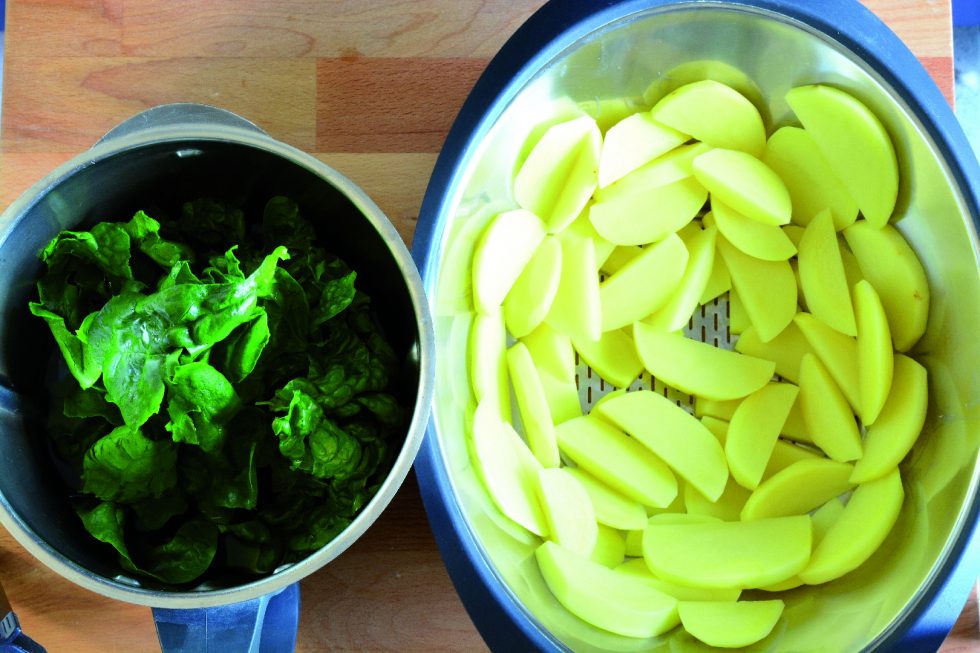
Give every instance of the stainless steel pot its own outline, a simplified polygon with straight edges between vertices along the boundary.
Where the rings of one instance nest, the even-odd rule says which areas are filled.
[[[413,247],[436,310],[437,385],[459,391],[438,393],[430,428],[416,465],[427,509],[455,585],[486,640],[499,650],[654,651],[701,651],[700,645],[680,630],[654,640],[632,641],[597,629],[573,616],[555,601],[534,564],[533,552],[538,540],[510,524],[490,503],[467,453],[466,298],[458,281],[466,271],[467,224],[484,214],[515,206],[509,185],[524,142],[538,126],[585,111],[602,121],[645,106],[685,78],[711,77],[741,86],[776,127],[793,119],[783,96],[793,86],[819,82],[845,88],[869,105],[882,119],[897,148],[902,178],[897,225],[924,262],[933,294],[930,328],[914,353],[929,367],[932,399],[927,424],[918,444],[902,465],[907,498],[898,523],[880,551],[863,567],[833,583],[786,592],[787,609],[777,631],[751,650],[846,652],[864,650],[928,651],[939,647],[980,571],[980,537],[975,536],[980,508],[980,385],[978,381],[980,302],[977,226],[980,213],[980,169],[950,108],[921,65],[893,33],[860,4],[851,0],[622,0],[596,4],[579,0],[552,0],[527,22],[492,62],[462,109],[438,161],[422,209]]]
[[[433,342],[431,318],[417,270],[401,238],[377,205],[348,179],[315,158],[268,136],[253,124],[229,112],[201,105],[178,104],[155,107],[122,123],[88,151],[67,162],[31,188],[7,209],[0,223],[6,225],[0,245],[0,521],[27,550],[54,571],[85,588],[118,600],[169,609],[203,608],[238,603],[277,593],[322,567],[348,548],[378,518],[406,477],[422,439],[432,394]],[[149,200],[160,204],[203,196],[234,198],[258,206],[276,193],[294,198],[316,227],[320,241],[358,269],[358,282],[375,300],[381,322],[403,362],[403,385],[410,390],[414,412],[392,467],[378,491],[347,528],[331,542],[304,559],[260,578],[241,576],[212,580],[186,591],[171,591],[132,577],[120,568],[111,549],[95,542],[81,526],[47,452],[39,421],[46,402],[45,373],[49,357],[57,353],[48,333],[29,313],[26,306],[40,268],[37,253],[58,231],[100,219],[123,219]]]

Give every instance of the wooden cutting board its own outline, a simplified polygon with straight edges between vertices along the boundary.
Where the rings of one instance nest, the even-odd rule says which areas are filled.
[[[219,105],[251,119],[272,136],[311,153],[345,173],[371,195],[410,243],[427,181],[448,128],[468,92],[492,56],[543,0],[276,0],[8,0],[0,142],[0,209],[57,165],[91,146],[107,130],[143,108],[179,100]],[[414,475],[410,477],[388,511],[349,551],[302,583],[302,612],[298,651],[478,651],[486,649],[456,595],[439,556],[423,511]],[[0,576],[27,632],[54,653],[159,651],[149,609],[112,601],[77,587],[42,567],[0,528]],[[953,78],[950,0],[865,0],[867,4],[908,44],[952,102]],[[943,652],[979,651],[975,598]]]

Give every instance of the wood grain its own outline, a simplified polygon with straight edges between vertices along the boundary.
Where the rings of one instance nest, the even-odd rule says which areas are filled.
[[[278,139],[310,152],[360,185],[392,220],[405,242],[411,243],[422,198],[442,141],[466,94],[491,57],[544,0],[21,0],[7,0],[3,103],[0,127],[0,208],[6,205],[60,164],[88,148],[110,128],[142,109],[166,102],[193,101],[217,105],[242,114]],[[298,648],[303,653],[345,650],[372,651],[483,651],[487,650],[456,595],[428,528],[414,476],[410,476],[390,508],[349,551],[302,583],[303,602]],[[142,653],[158,650],[149,609],[109,600],[73,585],[41,566],[0,528],[0,577],[26,629],[52,651]],[[953,75],[949,0],[865,0],[865,4],[904,40],[952,102]],[[975,594],[943,649],[943,653],[980,653]]]

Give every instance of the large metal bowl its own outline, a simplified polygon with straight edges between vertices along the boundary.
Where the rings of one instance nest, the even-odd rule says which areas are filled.
[[[699,650],[699,644],[679,629],[655,640],[633,641],[595,628],[571,615],[554,600],[535,565],[533,552],[538,540],[512,525],[492,506],[468,456],[465,330],[454,279],[467,272],[459,254],[467,223],[483,212],[516,206],[509,187],[522,144],[536,126],[583,108],[603,119],[604,100],[624,98],[646,107],[643,95],[653,82],[669,86],[677,66],[700,61],[703,74],[731,76],[734,68],[756,84],[762,111],[776,127],[793,119],[783,95],[796,85],[819,82],[843,88],[867,103],[883,121],[897,148],[902,180],[896,224],[925,264],[933,296],[928,331],[914,353],[929,369],[931,384],[929,416],[920,440],[901,466],[907,497],[897,525],[879,551],[857,571],[824,586],[806,587],[785,593],[786,611],[774,633],[752,650],[783,651],[936,650],[954,621],[980,568],[978,539],[980,410],[978,371],[980,300],[977,229],[980,169],[950,108],[919,62],[887,27],[854,0],[744,0],[736,2],[685,0],[627,0],[605,3],[553,0],[527,22],[492,62],[461,111],[438,162],[423,205],[413,248],[436,311],[437,389],[432,421],[416,465],[427,510],[452,578],[482,635],[496,649],[648,650],[659,651]]]
[[[90,150],[62,165],[16,200],[0,220],[6,226],[0,244],[0,523],[34,556],[61,575],[90,590],[116,599],[162,608],[196,608],[232,604],[275,593],[322,567],[349,547],[382,513],[407,475],[420,444],[429,413],[434,361],[431,317],[416,268],[399,234],[374,202],[343,175],[309,155],[272,138],[246,120],[225,111],[201,105],[181,104],[155,107],[119,125]],[[42,419],[47,400],[46,363],[58,353],[47,329],[28,313],[28,300],[40,271],[39,250],[60,231],[104,219],[124,220],[149,202],[163,206],[205,196],[239,201],[254,209],[278,193],[293,198],[314,225],[320,243],[343,257],[358,273],[358,283],[374,300],[380,322],[403,363],[399,385],[412,412],[402,443],[393,443],[394,463],[375,494],[344,531],[318,551],[265,577],[240,575],[211,579],[197,587],[176,591],[139,580],[121,569],[111,548],[98,543],[82,528],[46,447]]]

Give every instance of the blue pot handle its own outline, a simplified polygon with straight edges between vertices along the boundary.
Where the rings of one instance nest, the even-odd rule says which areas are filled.
[[[209,608],[185,609],[153,608],[152,613],[163,653],[287,653],[295,650],[299,616],[300,594],[298,583],[294,583],[276,593],[243,602]]]

